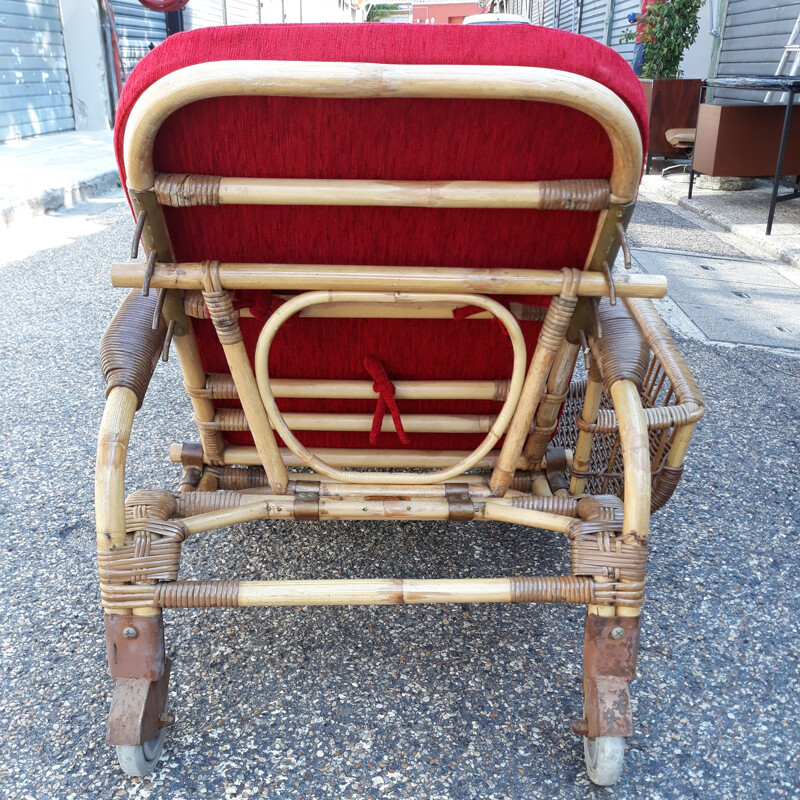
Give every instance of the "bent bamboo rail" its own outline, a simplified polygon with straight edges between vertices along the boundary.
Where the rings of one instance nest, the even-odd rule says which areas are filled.
[[[509,335],[513,351],[513,366],[507,396],[491,428],[482,442],[470,455],[452,466],[426,473],[355,472],[334,467],[304,447],[294,435],[279,410],[270,386],[268,364],[270,346],[280,327],[291,317],[303,308],[315,305],[340,302],[401,303],[435,302],[440,298],[436,295],[418,293],[398,294],[384,294],[364,292],[331,292],[317,291],[303,293],[286,302],[273,313],[264,325],[258,340],[255,357],[255,374],[262,400],[270,422],[285,444],[305,466],[331,478],[353,483],[434,483],[454,477],[472,468],[489,453],[503,435],[513,415],[522,390],[526,363],[526,350],[524,338],[515,317],[497,302],[481,295],[444,295],[441,299],[466,305],[474,305],[489,311],[502,323]]]
[[[152,153],[157,134],[164,121],[177,110],[198,100],[227,96],[273,96],[351,98],[422,98],[497,99],[554,103],[578,110],[595,119],[604,128],[612,147],[614,160],[610,184],[613,203],[624,204],[635,200],[642,161],[642,143],[633,115],[621,98],[600,83],[579,75],[546,68],[478,65],[427,65],[284,61],[250,61],[238,60],[196,64],[173,71],[148,87],[134,105],[125,128],[123,150],[128,186],[134,190],[152,190],[156,181]]]

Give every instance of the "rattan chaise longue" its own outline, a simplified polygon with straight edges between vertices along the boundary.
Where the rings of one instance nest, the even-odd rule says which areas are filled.
[[[651,302],[667,291],[663,277],[611,271],[619,252],[628,259],[625,235],[640,181],[646,115],[640,83],[617,53],[584,37],[530,26],[288,25],[211,29],[173,36],[143,59],[127,81],[117,114],[116,143],[120,168],[147,260],[112,265],[112,283],[130,290],[100,343],[100,360],[108,391],[98,445],[96,500],[99,571],[111,676],[116,680],[107,734],[126,773],[140,776],[155,769],[170,722],[162,613],[165,608],[351,604],[564,602],[586,605],[582,714],[575,708],[589,775],[596,784],[613,784],[621,772],[625,738],[633,733],[629,687],[635,673],[650,514],[668,500],[679,480],[689,441],[703,410],[701,395]],[[509,523],[564,535],[571,550],[571,575],[461,579],[367,579],[283,581],[185,580],[179,576],[180,554],[190,537],[242,521],[409,519]],[[184,466],[179,491],[144,489],[125,496],[125,464],[130,431],[157,362],[171,350],[178,355],[200,442],[172,445],[171,457]]]

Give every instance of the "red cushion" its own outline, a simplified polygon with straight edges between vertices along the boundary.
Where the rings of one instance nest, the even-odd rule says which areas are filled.
[[[155,146],[156,170],[251,177],[413,180],[532,180],[609,177],[612,151],[601,126],[580,112],[554,105],[516,101],[419,100],[395,99],[361,100],[238,97],[201,101],[179,110],[163,125]],[[598,213],[509,210],[240,206],[164,209],[178,260],[214,258],[228,261],[534,268],[582,267],[596,228]],[[583,36],[531,26],[435,26],[384,24],[253,26],[212,28],[171,36],[140,62],[126,83],[117,114],[115,145],[123,181],[122,136],[131,106],[148,85],[178,68],[206,61],[248,59],[540,66],[570,71],[594,79],[616,92],[629,106],[646,140],[646,112],[640,83],[618,53]],[[391,379],[490,379],[510,377],[511,347],[494,321],[321,320],[304,318],[292,320],[276,338],[269,366],[272,377],[369,379],[362,362],[369,354],[381,360]],[[399,402],[401,413],[495,413],[500,406],[492,402]],[[372,401],[281,401],[282,410],[372,412]],[[206,370],[228,371],[210,322],[195,325]],[[483,435],[411,434],[411,447],[472,448]],[[299,433],[306,445],[368,447],[368,433]],[[241,320],[245,340],[252,353],[261,322]],[[522,323],[531,356],[539,323]],[[381,434],[379,447],[399,447],[395,434]],[[227,434],[231,443],[251,443],[249,435]],[[529,303],[547,305],[546,298],[526,298]]]

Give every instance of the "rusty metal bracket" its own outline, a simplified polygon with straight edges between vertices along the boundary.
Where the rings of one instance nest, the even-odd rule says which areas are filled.
[[[469,494],[469,485],[465,483],[454,483],[445,485],[445,495],[448,505],[448,519],[451,521],[469,521],[474,519],[475,513],[475,506]]]
[[[639,643],[639,617],[601,617],[594,614],[587,614],[584,643],[583,684],[585,718],[572,727],[575,732],[588,737],[607,736],[627,737],[633,735],[633,725],[629,685],[634,680]]]
[[[202,477],[204,469],[204,456],[202,444],[193,442],[184,442],[181,446],[181,463],[184,469],[179,488],[180,492],[191,492],[195,491]]]
[[[546,451],[545,460],[545,472],[547,480],[554,495],[559,490],[569,489],[569,481],[566,475],[568,466],[565,448],[548,447]]]
[[[626,256],[627,241],[623,247],[624,236],[620,237],[619,228],[625,229],[633,213],[635,203],[631,203],[623,205],[612,203],[607,210],[594,249],[590,263],[587,267],[588,271],[604,272],[604,263],[613,264],[621,247],[626,260],[626,267],[629,266],[629,252]],[[579,342],[579,331],[590,331],[592,324],[592,298],[581,297],[578,300],[566,337],[569,342],[575,344]]]
[[[296,494],[294,504],[294,519],[301,521],[314,521],[319,520],[319,513],[320,497],[319,493],[305,492]]]
[[[627,240],[625,227],[621,222],[617,222],[616,227],[621,249],[623,254],[624,267],[627,271],[631,269],[631,255]]]
[[[144,679],[150,682],[158,680],[163,674],[165,659],[163,620],[161,615],[153,616],[111,615],[107,614],[104,618],[110,675],[113,679],[123,678]]]
[[[106,743],[110,745],[140,745],[157,736],[161,728],[174,723],[174,715],[165,713],[171,662],[168,658],[164,663],[163,673],[159,679],[151,682],[145,679],[127,678],[120,678],[116,680],[107,726]]]

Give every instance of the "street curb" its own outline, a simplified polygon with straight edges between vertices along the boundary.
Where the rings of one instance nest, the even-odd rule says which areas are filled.
[[[725,218],[711,211],[699,207],[686,197],[678,196],[653,183],[648,183],[648,188],[666,199],[673,201],[680,207],[712,223],[746,242],[751,245],[756,246],[770,256],[791,266],[800,268],[800,256],[795,256],[787,252],[778,246],[766,241],[767,237],[754,235],[740,229],[725,220]]]
[[[65,207],[69,208],[97,196],[104,194],[121,185],[117,169],[112,169],[63,187],[48,189],[37,196],[27,197],[0,208],[0,228],[8,229],[21,220],[33,218]]]

